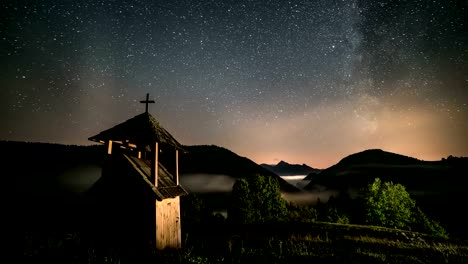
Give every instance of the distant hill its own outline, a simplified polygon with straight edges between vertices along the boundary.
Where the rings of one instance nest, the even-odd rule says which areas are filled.
[[[322,171],[318,174],[309,175],[306,179],[311,180],[305,189],[313,189],[315,185],[320,185],[328,187],[332,189],[345,189],[351,187],[360,188],[371,182],[374,178],[378,177],[383,180],[387,180],[404,184],[408,189],[421,189],[434,191],[434,189],[440,190],[447,187],[445,183],[448,183],[449,188],[453,188],[453,182],[447,182],[449,174],[455,177],[463,172],[451,165],[447,161],[424,161],[398,154],[384,151],[379,149],[372,149],[349,155],[336,164]]]
[[[42,143],[35,143],[12,141],[0,141],[0,150],[2,157],[0,164],[2,171],[3,193],[8,199],[11,213],[4,214],[15,218],[15,224],[24,228],[42,228],[49,227],[58,228],[62,226],[69,226],[80,221],[78,208],[80,203],[80,191],[92,185],[94,180],[100,176],[100,167],[103,163],[106,151],[103,145],[83,146]]]
[[[346,174],[351,167],[356,169],[356,166],[367,167],[365,166],[375,167],[377,164],[380,167],[387,165],[420,165],[425,162],[414,158],[394,153],[388,152],[378,149],[370,149],[358,153],[352,154],[346,157],[341,160],[336,164],[326,169],[321,171],[321,175],[317,177],[317,173],[310,173],[304,180],[315,180],[319,179],[324,178],[328,175],[339,175]]]
[[[284,176],[289,175],[289,176],[296,175],[307,175],[311,173],[316,173],[321,171],[320,169],[316,169],[309,166],[305,164],[299,165],[301,164],[290,164],[284,161],[280,161],[278,164],[274,165],[264,164],[260,164],[260,166],[264,167],[264,168],[269,170],[280,176]]]
[[[466,193],[466,187],[468,183],[468,157],[452,157],[444,158],[439,161],[425,161],[377,149],[372,149],[349,155],[336,164],[316,174],[309,174],[310,183],[303,189],[311,191],[325,189],[356,194],[377,177],[384,181],[390,181],[404,185],[408,191],[425,212],[435,219],[440,220],[441,224],[447,227],[449,232],[457,236],[468,237],[468,230],[465,219],[459,217],[460,204],[466,204],[468,200]]]
[[[195,173],[218,174],[226,175],[237,178],[251,177],[257,174],[274,177],[279,181],[282,191],[289,192],[296,192],[300,190],[284,180],[272,171],[268,170],[249,159],[244,157],[242,157],[227,149],[213,145],[200,145],[198,146],[185,146],[188,152],[188,153],[180,155],[180,173],[184,174]]]
[[[0,159],[0,164],[4,168],[12,168],[11,175],[15,177],[5,177],[9,180],[21,184],[21,188],[26,191],[23,193],[40,192],[49,193],[59,189],[60,181],[59,176],[71,169],[84,165],[91,165],[99,167],[103,164],[105,156],[105,147],[100,145],[84,146],[55,144],[47,143],[36,143],[12,141],[0,141],[0,151],[2,155],[2,159]]]

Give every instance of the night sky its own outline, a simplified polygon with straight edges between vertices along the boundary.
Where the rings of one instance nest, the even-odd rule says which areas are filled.
[[[323,168],[328,167],[347,155],[370,148],[378,148],[426,160],[438,160],[449,155],[468,157],[468,0],[380,1],[376,0],[256,1],[161,1],[73,0],[15,1],[2,0],[0,6],[0,139],[85,145],[92,144],[87,138],[145,111],[141,103],[147,92],[157,103],[150,105],[150,112],[180,143],[188,145],[213,144],[225,147],[258,163],[276,163],[280,160]]]

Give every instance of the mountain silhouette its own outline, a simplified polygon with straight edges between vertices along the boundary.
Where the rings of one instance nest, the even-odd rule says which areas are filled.
[[[236,178],[240,178],[253,177],[258,174],[276,178],[279,182],[281,190],[287,192],[296,192],[300,190],[281,178],[275,173],[257,164],[251,160],[245,157],[242,157],[227,149],[213,145],[200,145],[196,146],[183,146],[187,149],[188,153],[181,155],[180,160],[180,172],[183,174],[199,173],[227,175]]]
[[[435,189],[445,188],[440,183],[440,179],[449,175],[456,175],[460,172],[445,162],[439,161],[425,161],[410,157],[377,149],[371,149],[350,155],[344,158],[336,164],[324,170],[317,174],[308,175],[305,179],[312,181],[306,187],[306,189],[312,189],[316,185],[326,186],[333,189],[345,189],[351,187],[360,188],[371,182],[377,177],[386,180],[404,184],[407,188],[418,189]]]
[[[278,164],[274,165],[264,164],[260,164],[260,166],[264,167],[264,168],[273,172],[278,175],[283,176],[290,175],[288,176],[297,175],[307,175],[311,173],[317,173],[321,171],[320,169],[316,169],[309,166],[305,164],[299,165],[301,164],[290,164],[284,161],[280,161]]]
[[[362,166],[374,166],[378,165],[382,166],[389,165],[420,165],[425,163],[425,162],[412,157],[405,156],[400,154],[393,153],[381,150],[382,149],[369,149],[348,156],[339,161],[338,163],[328,168],[321,171],[319,178],[324,177],[327,175],[343,174],[348,169],[351,167]],[[308,175],[304,180],[312,180],[313,178],[317,178],[317,172]]]

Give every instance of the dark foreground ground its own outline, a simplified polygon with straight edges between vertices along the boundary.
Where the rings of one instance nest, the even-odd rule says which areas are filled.
[[[189,227],[183,233],[183,248],[178,250],[155,251],[151,244],[127,243],[123,246],[94,234],[90,234],[86,230],[56,229],[55,231],[42,229],[23,230],[24,243],[22,247],[24,263],[223,263],[468,263],[468,242],[460,240],[436,238],[412,232],[378,227],[321,223],[283,223],[271,225],[252,225],[232,226],[225,224],[222,219],[203,225]]]

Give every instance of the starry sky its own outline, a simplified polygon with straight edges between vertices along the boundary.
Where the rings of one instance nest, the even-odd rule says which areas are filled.
[[[0,139],[85,145],[92,144],[87,138],[145,111],[141,103],[147,92],[157,103],[150,105],[149,111],[172,135],[185,145],[215,144],[229,149],[258,163],[276,163],[281,160],[323,168],[334,164],[347,155],[370,148],[378,148],[426,160],[438,160],[449,155],[468,157],[468,2],[464,0],[310,0],[249,0],[212,0],[202,1],[180,0],[121,0],[55,0],[33,1],[3,0],[0,5]]]

